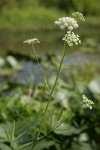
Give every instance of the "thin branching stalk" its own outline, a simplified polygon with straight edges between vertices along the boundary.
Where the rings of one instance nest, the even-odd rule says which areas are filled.
[[[41,123],[38,134],[37,139],[39,139],[40,134],[42,126],[44,121],[45,115],[49,106],[52,96],[56,86],[58,79],[59,75],[63,62],[65,54],[66,47],[66,43],[65,41],[64,46],[61,59],[60,63],[57,74],[55,81],[55,82],[49,96],[50,97],[48,101],[43,115]]]
[[[52,128],[51,132],[61,125],[63,123],[74,113],[78,110],[79,110],[80,106],[81,108],[84,103],[83,103],[77,107],[74,111],[69,113],[67,117],[65,118],[60,122],[57,124],[56,122],[55,124]]]
[[[50,94],[50,89],[48,85],[47,80],[46,81],[45,76],[40,64],[39,59],[38,61],[38,56],[34,59],[37,61],[40,71],[42,79],[41,79],[44,84],[45,87],[48,91]],[[33,44],[32,42],[32,47],[35,54],[35,49]]]

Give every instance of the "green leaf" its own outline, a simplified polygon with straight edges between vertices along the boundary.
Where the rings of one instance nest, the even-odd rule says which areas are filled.
[[[34,150],[42,150],[47,149],[51,146],[55,144],[56,143],[52,140],[48,141],[50,140],[43,139],[39,141],[35,147]]]
[[[55,129],[54,132],[57,134],[70,136],[74,134],[79,134],[81,130],[74,127],[68,124],[63,123]]]
[[[89,88],[91,92],[95,93],[100,94],[100,77],[97,78],[93,80],[88,84],[88,88]]]

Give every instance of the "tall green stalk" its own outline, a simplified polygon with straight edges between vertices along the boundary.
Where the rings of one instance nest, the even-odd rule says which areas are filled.
[[[37,139],[39,139],[40,134],[41,130],[45,117],[45,115],[49,106],[52,96],[56,86],[58,79],[59,75],[63,62],[65,55],[66,46],[66,42],[64,42],[64,46],[62,54],[60,63],[57,74],[54,84],[49,96],[50,97],[48,101],[43,115],[41,123],[38,134]]]

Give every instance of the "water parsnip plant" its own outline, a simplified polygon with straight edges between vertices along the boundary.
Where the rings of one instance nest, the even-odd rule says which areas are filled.
[[[49,86],[48,83],[47,79],[45,78],[45,74],[44,74],[39,61],[37,57],[37,62],[40,68],[41,76],[42,76],[42,80],[44,84],[46,89],[48,89],[48,95],[49,99],[48,99],[46,107],[45,107],[43,115],[41,119],[41,123],[38,131],[37,134],[35,142],[33,142],[33,145],[31,150],[33,150],[36,145],[40,139],[41,139],[48,136],[48,135],[58,127],[64,122],[71,116],[73,112],[68,112],[68,115],[64,118],[61,120],[60,120],[62,116],[63,112],[63,110],[60,111],[59,114],[58,120],[54,123],[54,125],[51,124],[50,130],[48,132],[46,125],[46,119],[45,117],[47,112],[54,93],[55,89],[56,88],[59,77],[60,72],[62,67],[65,56],[66,50],[67,45],[70,46],[78,45],[81,44],[80,36],[73,31],[79,27],[78,20],[85,21],[84,17],[81,13],[77,12],[74,13],[72,13],[72,17],[65,17],[59,18],[56,22],[55,20],[55,25],[59,27],[60,29],[65,31],[65,33],[62,39],[64,42],[63,50],[62,53],[61,58],[58,69],[56,76],[55,82],[54,83],[52,87]],[[92,109],[92,105],[94,104],[91,100],[87,100],[89,99],[84,95],[82,97],[83,101],[79,108],[76,108],[75,111],[80,108],[83,104],[85,104],[91,109]],[[41,42],[36,38],[32,38],[34,39],[29,39],[23,42],[26,43],[31,44],[35,54],[34,44],[39,43]],[[44,132],[42,131],[43,129],[44,131]]]

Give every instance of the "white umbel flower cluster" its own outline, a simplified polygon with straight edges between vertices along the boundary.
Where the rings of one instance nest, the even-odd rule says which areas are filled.
[[[74,42],[76,45],[81,44],[81,40],[79,39],[79,35],[76,35],[74,32],[68,31],[66,35],[65,33],[65,35],[62,39],[63,41],[64,39],[65,43],[66,41],[69,46],[73,46]]]
[[[25,41],[24,42],[24,43],[31,44],[40,43],[40,41],[36,38],[32,38],[34,39],[29,39]]]
[[[55,24],[59,26],[61,30],[62,29],[63,30],[67,28],[68,30],[72,31],[74,29],[78,28],[78,26],[77,22],[74,18],[68,17],[61,17],[63,18],[59,18],[56,22],[55,20]]]
[[[93,103],[94,105],[93,101],[89,100],[85,95],[82,95],[82,97],[83,101],[82,99],[83,103],[85,103],[87,107],[89,107],[91,110],[92,108]]]
[[[59,28],[60,27],[61,30],[65,30],[66,31],[67,29],[67,32],[62,39],[63,41],[64,39],[65,43],[66,41],[69,46],[73,46],[73,44],[77,44],[75,45],[81,44],[81,40],[80,40],[78,35],[77,35],[72,31],[77,28],[78,28],[78,24],[77,21],[78,19],[82,21],[85,21],[83,14],[82,14],[78,12],[74,12],[76,13],[72,13],[73,18],[71,17],[64,17],[60,18],[56,21],[55,22],[55,26],[56,24]]]

